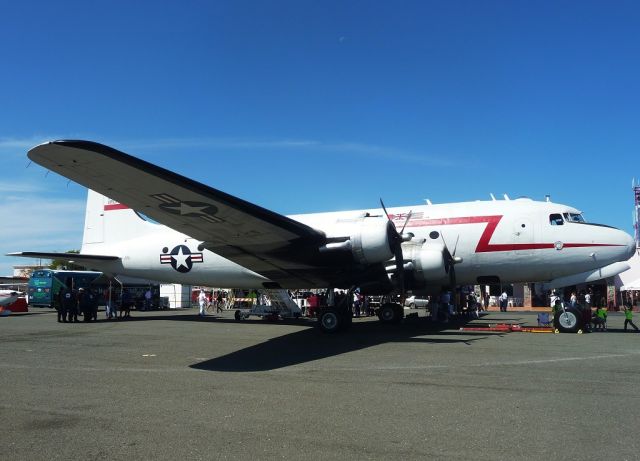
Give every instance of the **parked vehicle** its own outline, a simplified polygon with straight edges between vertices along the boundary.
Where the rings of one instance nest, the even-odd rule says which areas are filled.
[[[415,308],[425,308],[427,307],[429,303],[429,299],[427,298],[423,298],[413,295],[406,298],[404,304],[406,307]]]

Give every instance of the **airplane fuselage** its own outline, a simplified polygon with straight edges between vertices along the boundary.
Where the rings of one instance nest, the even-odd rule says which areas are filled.
[[[484,201],[388,208],[389,217],[399,229],[406,222],[405,234],[413,234],[413,238],[402,246],[407,254],[431,242],[443,243],[462,260],[456,267],[457,284],[464,285],[497,280],[503,283],[545,281],[597,269],[630,258],[635,249],[635,243],[628,234],[610,227],[582,222],[578,209],[550,202],[539,202],[528,199]],[[148,223],[149,232],[136,238],[105,245],[83,245],[82,253],[121,255],[121,261],[106,262],[97,268],[106,272],[130,275],[174,283],[246,288],[262,287],[268,279],[203,248],[200,241],[161,225]],[[288,217],[331,235],[339,234],[342,223],[383,214],[380,209],[296,215]],[[111,209],[104,213],[130,212],[130,210]],[[311,286],[285,286],[285,288],[315,288]],[[434,284],[447,282],[444,277],[440,281],[434,280]]]

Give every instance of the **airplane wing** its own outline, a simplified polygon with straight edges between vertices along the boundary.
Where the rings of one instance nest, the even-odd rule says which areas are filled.
[[[333,286],[337,267],[318,268],[318,248],[327,241],[324,233],[291,219],[109,147],[94,142],[69,140],[49,142],[29,150],[28,157],[44,167],[130,207],[169,227],[204,242],[206,248],[272,280],[300,286]]]
[[[6,256],[10,256],[47,259],[57,259],[69,261],[79,261],[88,263],[98,261],[98,262],[113,261],[121,259],[119,256],[96,255],[72,253],[44,252],[27,251],[23,252],[15,252],[6,254]]]

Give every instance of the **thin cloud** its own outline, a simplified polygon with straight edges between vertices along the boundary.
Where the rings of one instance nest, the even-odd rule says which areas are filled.
[[[35,193],[43,191],[43,187],[41,185],[32,183],[25,180],[18,181],[16,180],[3,180],[0,184],[0,193],[5,194],[18,194]],[[3,200],[7,201],[6,200],[15,197],[10,195],[3,195]]]
[[[6,138],[0,137],[0,151],[15,151],[23,153],[27,150],[37,145],[47,141],[55,138],[50,137],[46,137],[34,136],[35,137],[23,138]]]
[[[3,218],[3,224],[0,228],[0,275],[11,274],[13,265],[29,264],[33,261],[27,258],[7,257],[6,253],[31,250],[38,251],[66,251],[70,249],[79,249],[82,238],[85,204],[84,200],[63,200],[35,194],[22,197],[4,196],[0,204],[0,214]]]
[[[241,150],[251,149],[258,150],[276,150],[283,154],[305,152],[311,154],[325,154],[338,153],[343,155],[364,156],[393,160],[404,163],[444,167],[457,166],[461,163],[451,159],[451,155],[435,155],[421,154],[403,149],[355,142],[345,142],[331,143],[315,140],[300,140],[292,139],[270,140],[252,140],[228,138],[168,138],[155,140],[122,141],[116,144],[126,149],[137,150],[163,150],[196,148],[201,149],[210,149]]]
[[[356,142],[330,142],[308,139],[254,139],[199,137],[174,138],[170,137],[150,140],[140,139],[136,140],[118,139],[99,141],[116,148],[135,154],[136,151],[159,151],[179,149],[244,150],[270,150],[280,154],[301,153],[326,155],[333,153],[362,157],[372,157],[380,159],[392,160],[401,163],[437,167],[458,167],[467,163],[461,157],[449,154],[439,154],[423,153],[407,149]],[[0,138],[0,151],[4,151],[23,155],[26,151],[34,146],[53,139],[62,139],[56,136],[40,137],[35,136],[28,138]],[[84,136],[71,136],[76,139]]]

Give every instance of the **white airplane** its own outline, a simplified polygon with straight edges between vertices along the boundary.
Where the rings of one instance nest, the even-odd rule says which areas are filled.
[[[16,302],[16,301],[20,295],[21,294],[13,290],[8,290],[0,289],[0,306],[6,306]]]
[[[609,226],[586,223],[578,209],[556,203],[535,201],[527,198],[402,207],[284,216],[101,144],[87,141],[54,141],[34,147],[28,154],[29,159],[90,189],[88,195],[83,243],[80,254],[24,252],[9,255],[74,260],[112,275],[121,274],[174,283],[251,288],[360,288],[364,294],[381,294],[411,290],[414,294],[438,292],[448,286],[526,282],[547,282],[550,288],[594,281],[617,274],[629,268],[626,262],[634,253],[637,245],[629,234]],[[334,332],[350,324],[350,308],[339,306],[321,310],[319,325],[325,331]],[[383,322],[397,322],[403,315],[402,306],[389,303],[381,307],[379,315]],[[580,314],[570,314],[561,329],[570,330],[579,328]]]

